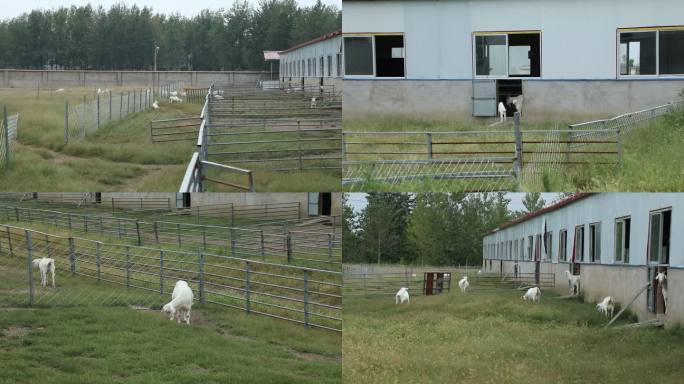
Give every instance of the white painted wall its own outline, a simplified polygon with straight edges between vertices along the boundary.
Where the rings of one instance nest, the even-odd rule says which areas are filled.
[[[316,65],[317,73],[309,77],[328,77],[327,73],[328,63],[328,55],[332,56],[332,77],[339,77],[342,75],[337,73],[337,55],[341,50],[342,39],[340,36],[325,40],[299,48],[289,52],[281,53],[280,58],[280,77],[308,77],[308,70],[304,70],[303,76],[292,73],[286,72],[287,63],[304,60],[305,65],[308,65],[307,59],[316,59]],[[320,57],[323,57],[325,62],[325,73],[320,73]]]
[[[617,44],[616,39],[616,28],[684,25],[684,1],[675,0],[487,0],[415,1],[345,1],[343,9],[343,33],[356,33],[405,32],[407,79],[472,79],[472,32],[518,30],[542,30],[542,79],[616,79]]]

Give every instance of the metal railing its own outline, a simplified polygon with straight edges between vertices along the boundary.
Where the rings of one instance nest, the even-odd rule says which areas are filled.
[[[176,81],[165,84],[160,85],[157,87],[155,97],[158,97],[162,99],[167,99],[173,95],[178,97],[182,96],[184,89],[184,83],[180,81]]]
[[[151,142],[165,142],[188,141],[194,141],[197,137],[201,121],[200,117],[187,117],[181,118],[155,120],[151,120],[149,125],[150,129],[150,138]]]
[[[334,233],[325,233],[291,230],[285,225],[275,228],[261,228],[257,229],[156,220],[148,221],[129,218],[99,215],[89,215],[5,205],[0,205],[0,220],[7,222],[23,222],[31,225],[36,224],[48,225],[75,233],[81,233],[127,241],[138,246],[147,245],[162,245],[175,248],[197,248],[222,254],[228,254],[234,257],[276,260],[289,264],[312,266],[328,270],[341,270],[341,239]]]
[[[2,119],[0,122],[0,168],[7,167],[9,166],[12,156],[13,143],[17,137],[18,124],[19,114],[8,115],[6,106],[3,106],[3,112]]]
[[[151,108],[152,102],[152,89],[137,89],[129,91],[116,93],[111,91],[99,92],[94,99],[88,100],[84,95],[82,104],[70,105],[69,100],[65,101],[64,126],[64,141],[66,145],[70,142],[83,140],[88,133],[94,133],[102,126],[112,121],[121,119],[127,116]]]
[[[60,295],[68,294],[70,287],[83,281],[97,283],[87,290],[90,296],[104,284],[161,294],[156,305],[160,306],[168,299],[176,280],[187,280],[195,293],[195,300],[200,303],[208,303],[302,324],[306,327],[341,332],[342,292],[341,273],[244,259],[209,253],[200,249],[195,252],[179,251],[111,243],[67,236],[60,236],[18,227],[0,225],[0,263],[6,268],[28,278],[25,305],[61,305]],[[58,289],[40,288],[31,268],[32,259],[47,257],[54,259]],[[80,299],[80,305],[107,305],[106,301],[90,302]]]

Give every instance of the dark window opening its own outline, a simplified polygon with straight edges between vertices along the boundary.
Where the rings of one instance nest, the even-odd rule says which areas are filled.
[[[373,75],[373,56],[372,37],[344,37],[344,44],[345,66],[345,75]]]
[[[508,75],[511,77],[540,77],[541,73],[540,34],[535,33],[529,34],[508,34],[508,64],[509,70]]]
[[[331,215],[332,209],[332,193],[320,193],[320,199],[319,197],[320,206],[319,204],[320,210],[320,215],[329,216]]]
[[[522,80],[497,80],[497,107],[499,102],[503,102],[506,108],[507,113],[507,117],[513,117],[517,110],[516,106],[512,102],[511,98],[523,95],[522,88]]]
[[[660,74],[684,74],[684,31],[659,31],[659,70]]]
[[[376,77],[404,77],[404,39],[402,35],[396,36],[375,36],[376,73]]]
[[[102,193],[100,192],[96,192],[95,195],[95,203],[97,204],[101,204],[102,202]]]
[[[620,34],[620,75],[656,75],[656,31],[650,32],[633,32]]]

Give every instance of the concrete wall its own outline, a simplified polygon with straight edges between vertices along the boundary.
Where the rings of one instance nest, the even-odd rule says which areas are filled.
[[[523,121],[541,121],[577,123],[595,118],[604,118],[663,104],[672,101],[681,99],[680,93],[684,88],[684,79],[652,80],[581,80],[577,81],[561,80],[523,80],[523,93],[525,98],[523,112]],[[379,118],[448,119],[470,120],[475,119],[472,115],[472,82],[468,80],[392,80],[344,79],[343,84],[344,93],[343,102],[344,119]]]
[[[24,87],[33,88],[38,86],[46,88],[65,87],[130,86],[148,86],[161,85],[173,82],[181,82],[190,87],[204,87],[213,83],[222,84],[255,84],[260,80],[268,79],[268,72],[254,71],[121,71],[56,70],[25,70],[3,69],[0,73],[0,87],[7,88],[19,88]]]

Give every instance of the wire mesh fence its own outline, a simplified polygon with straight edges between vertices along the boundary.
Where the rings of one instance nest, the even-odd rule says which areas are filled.
[[[95,98],[90,100],[84,99],[82,103],[75,105],[70,105],[68,101],[65,101],[64,130],[64,136],[65,144],[72,142],[83,140],[87,134],[91,134],[95,132],[102,126],[112,121],[122,119],[132,114],[146,110],[152,106],[152,89],[136,89],[123,92],[114,92],[107,90],[103,92],[99,90]]]
[[[191,285],[197,303],[208,303],[298,323],[309,327],[341,332],[342,293],[341,273],[255,261],[208,253],[201,250],[195,252],[179,251],[109,243],[74,237],[59,236],[23,228],[0,225],[0,292],[0,306],[102,306],[131,305],[157,309],[170,300],[170,294],[176,281],[185,280]],[[47,284],[42,284],[42,272],[31,263],[42,258],[53,259],[55,278],[48,273]]]
[[[327,233],[293,230],[284,225],[276,230],[269,228],[256,229],[213,225],[201,225],[188,223],[164,221],[145,221],[121,217],[98,215],[90,215],[5,205],[0,207],[0,221],[45,225],[75,233],[89,234],[117,241],[124,241],[138,246],[147,245],[170,247],[180,249],[201,249],[205,251],[245,258],[266,260],[295,265],[308,266],[328,270],[337,271],[341,270],[341,241],[338,234],[334,232]]]
[[[6,105],[3,109],[3,114],[2,119],[0,122],[0,168],[9,166],[12,157],[13,143],[17,137],[19,114],[8,115]]]

